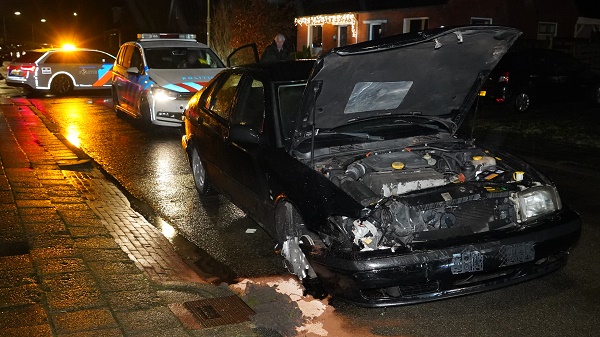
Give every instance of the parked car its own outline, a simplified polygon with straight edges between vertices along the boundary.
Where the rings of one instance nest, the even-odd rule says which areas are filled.
[[[224,68],[224,64],[208,46],[197,42],[194,34],[163,34],[149,33],[147,34],[138,34],[138,40],[125,43],[120,47],[113,70],[113,81],[112,90],[114,109],[117,114],[127,114],[142,120],[148,126],[156,125],[160,126],[181,127],[183,110],[190,98],[220,71]]]
[[[482,95],[487,96],[492,102],[508,104],[517,112],[526,112],[533,104],[547,102],[572,101],[584,101],[596,105],[600,105],[600,75],[589,67],[578,61],[572,56],[561,51],[545,49],[529,49],[507,53],[489,76],[482,89]]]
[[[10,86],[24,87],[27,93],[39,93],[48,92],[60,96],[68,94],[73,90],[92,89],[109,89],[111,84],[111,69],[115,60],[115,57],[103,51],[90,49],[55,49],[37,49],[24,52],[21,56],[8,65],[6,84]]]
[[[477,97],[481,83],[521,32],[511,28],[492,26],[468,26],[394,36],[331,50],[314,61],[295,61],[246,65],[224,70],[191,99],[185,111],[182,144],[191,165],[195,186],[202,196],[212,189],[225,195],[272,235],[287,267],[314,294],[322,289],[336,297],[364,306],[386,306],[435,300],[492,289],[537,277],[565,266],[569,252],[580,236],[581,222],[578,214],[562,203],[554,183],[529,165],[507,153],[477,145],[472,139],[458,139],[456,132]]]

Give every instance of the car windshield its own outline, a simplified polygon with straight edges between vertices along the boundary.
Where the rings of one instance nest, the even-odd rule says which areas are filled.
[[[210,49],[204,48],[189,48],[181,47],[177,48],[169,47],[165,47],[161,48],[146,48],[144,51],[148,67],[152,69],[181,69],[192,68],[196,69],[201,68],[223,68],[224,66],[217,56]]]
[[[279,86],[277,91],[278,93],[280,120],[282,129],[283,137],[286,142],[292,138],[294,130],[294,119],[298,114],[298,110],[300,107],[301,100],[306,83],[299,83],[301,84],[283,85]]]

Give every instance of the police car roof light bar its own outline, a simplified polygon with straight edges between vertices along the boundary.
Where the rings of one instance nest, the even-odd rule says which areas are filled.
[[[149,39],[179,39],[192,40],[196,40],[196,34],[190,34],[168,33],[139,33],[141,34],[137,34],[137,36],[138,40]]]

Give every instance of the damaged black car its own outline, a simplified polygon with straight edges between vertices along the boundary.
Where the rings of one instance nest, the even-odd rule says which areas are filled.
[[[549,273],[565,265],[569,252],[579,239],[582,224],[577,213],[563,204],[552,181],[523,161],[507,153],[480,146],[475,140],[456,136],[459,127],[475,103],[483,81],[521,33],[517,29],[495,26],[465,26],[405,34],[333,49],[313,61],[294,61],[245,65],[224,70],[190,100],[184,114],[185,134],[181,141],[190,162],[196,188],[201,195],[214,190],[225,195],[275,238],[287,269],[301,280],[308,289],[324,289],[332,296],[363,306],[378,307],[429,301],[501,287]]]

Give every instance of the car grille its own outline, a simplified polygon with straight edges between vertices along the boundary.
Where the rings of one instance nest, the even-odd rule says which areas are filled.
[[[397,286],[393,287],[373,289],[364,289],[360,291],[363,297],[370,300],[387,299],[397,299],[408,300],[425,295],[435,293],[440,290],[440,285],[439,281],[431,281],[431,282]]]

